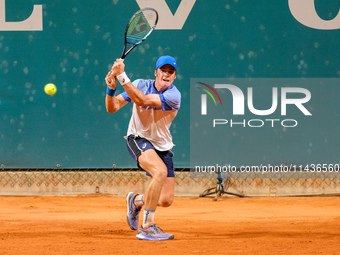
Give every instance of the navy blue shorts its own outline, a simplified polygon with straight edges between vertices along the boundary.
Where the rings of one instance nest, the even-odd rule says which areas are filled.
[[[165,151],[160,151],[156,150],[152,144],[147,139],[132,135],[129,135],[127,139],[127,146],[128,150],[131,155],[135,160],[137,162],[137,166],[142,169],[139,165],[138,162],[138,158],[141,154],[142,151],[145,151],[149,149],[153,149],[163,161],[167,168],[168,173],[167,177],[175,177],[173,161],[172,158],[174,154],[173,154],[171,150]],[[146,172],[147,176],[152,176],[147,172]]]

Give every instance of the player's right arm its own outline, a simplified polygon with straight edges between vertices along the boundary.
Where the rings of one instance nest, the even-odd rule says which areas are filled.
[[[106,93],[105,103],[107,111],[107,112],[112,113],[118,112],[117,111],[128,103],[121,95],[115,96],[116,95],[111,96],[107,94]],[[105,79],[107,86],[111,89],[116,89],[116,85],[117,79],[113,74],[111,70],[106,77]]]

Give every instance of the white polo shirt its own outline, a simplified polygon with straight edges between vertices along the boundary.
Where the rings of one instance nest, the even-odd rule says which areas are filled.
[[[133,109],[127,133],[127,137],[132,134],[149,140],[157,150],[162,151],[171,150],[174,145],[172,141],[172,137],[169,129],[174,118],[175,118],[180,107],[181,95],[177,88],[172,83],[171,87],[164,91],[158,92],[154,86],[155,80],[144,80],[140,79],[134,81],[132,84],[141,91],[144,95],[153,94],[159,94],[162,104],[162,108],[158,108],[133,105]],[[121,94],[126,101],[131,102],[131,99],[125,91]]]

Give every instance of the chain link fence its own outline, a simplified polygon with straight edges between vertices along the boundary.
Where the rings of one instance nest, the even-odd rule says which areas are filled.
[[[124,195],[130,191],[142,193],[148,185],[150,178],[146,176],[144,171],[137,169],[6,169],[2,168],[0,171],[0,195],[72,195],[94,193],[108,193],[120,196]],[[221,184],[225,191],[231,192],[244,196],[276,196],[309,195],[333,195],[340,194],[340,177],[338,173],[320,172],[299,173],[289,172],[281,175],[271,176],[264,176],[260,174],[237,172],[228,176],[228,173],[219,179],[216,173],[207,173],[199,175],[195,174],[192,170],[184,168],[175,170],[176,175],[175,180],[176,185],[175,192],[177,196],[200,196],[205,190],[216,188]]]

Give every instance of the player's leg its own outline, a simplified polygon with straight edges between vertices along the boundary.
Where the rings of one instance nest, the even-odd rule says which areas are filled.
[[[161,195],[164,185],[171,187],[171,181],[167,181],[167,177],[168,173],[167,167],[163,161],[153,149],[145,150],[138,159],[139,165],[145,170],[152,176],[151,181],[146,190],[144,198],[143,225],[138,229],[137,238],[143,240],[148,240],[159,241],[173,239],[174,235],[165,232],[154,223],[154,219],[155,211],[160,200]],[[165,199],[165,192],[164,197]]]
[[[145,228],[142,226],[138,229],[137,238],[144,240],[153,240],[157,241],[173,239],[174,235],[166,233],[152,222],[154,221],[155,210],[158,204],[163,187],[168,175],[169,164],[162,155],[158,155],[158,151],[156,152],[152,144],[144,138],[137,137],[130,135],[127,140],[127,148],[131,155],[137,162],[139,166],[152,176],[151,181],[144,196],[135,194],[131,191],[127,197],[127,205],[128,209],[127,220],[131,229],[136,229],[139,219],[139,214],[140,206],[144,205],[146,210],[143,210],[143,224]],[[173,173],[173,165],[170,163],[171,168]],[[169,153],[170,157],[172,157],[173,153]],[[175,176],[172,172],[170,176]],[[172,159],[170,161],[172,164]]]
[[[146,171],[148,175],[152,176],[151,181],[144,195],[139,195],[132,192],[129,193],[126,198],[127,206],[127,220],[128,224],[132,230],[138,229],[139,215],[142,206],[144,205],[144,217],[143,226],[147,227],[154,222],[154,216],[156,208],[158,204],[159,198],[162,191],[162,187],[168,175],[168,169],[169,161],[172,170],[172,174],[174,177],[172,159],[172,153],[164,152],[158,155],[159,151],[156,151],[151,143],[147,140],[143,138],[137,137],[130,135],[127,140],[127,148],[131,155],[137,162],[139,166]],[[170,160],[163,160],[167,154]]]
[[[127,211],[127,222],[129,226],[132,230],[137,230],[139,226],[139,214],[144,203],[144,196],[142,195],[136,194],[133,192],[129,192],[126,197]],[[137,164],[138,164],[138,159],[140,156],[142,152],[141,148],[140,150],[140,145],[144,148],[149,149],[153,149],[153,148],[152,144],[145,139],[140,138],[133,135],[131,135],[127,137],[127,148],[132,157],[134,158]]]
[[[167,178],[167,168],[163,161],[153,149],[148,149],[150,150],[143,151],[139,157],[138,160],[139,165],[152,176],[151,180],[144,194],[144,212],[143,227],[146,228],[151,224],[154,223],[154,213],[157,207],[160,197],[163,186]]]

